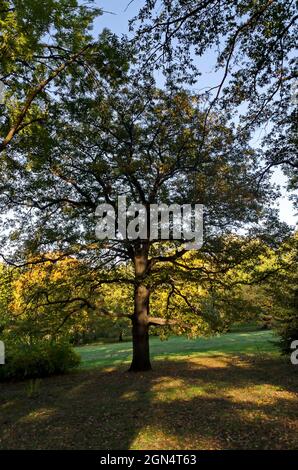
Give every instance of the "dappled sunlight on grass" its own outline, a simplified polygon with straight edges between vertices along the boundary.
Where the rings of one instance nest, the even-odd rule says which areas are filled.
[[[270,404],[272,405],[283,400],[292,401],[290,400],[297,401],[297,394],[286,390],[281,390],[280,387],[270,384],[263,383],[265,384],[254,386],[250,386],[246,387],[245,394],[240,390],[236,388],[229,390],[229,398],[238,403],[244,402],[245,403],[266,404]]]
[[[20,423],[33,422],[44,420],[46,420],[51,416],[55,414],[56,410],[55,408],[41,408],[31,412],[27,415],[23,417],[19,420]]]
[[[234,349],[228,349],[227,343],[235,345],[234,341],[226,342],[222,336],[223,351],[218,354],[204,354],[192,352],[190,356],[186,355],[184,347],[191,343],[184,338],[161,343],[154,339],[155,357],[152,371],[138,374],[127,373],[127,365],[122,362],[118,368],[114,360],[104,363],[99,361],[100,367],[94,368],[94,362],[90,361],[90,368],[81,369],[71,374],[42,380],[37,395],[30,398],[26,392],[26,383],[0,384],[0,430],[0,448],[41,449],[241,449],[292,449],[298,447],[298,402],[297,397],[298,377],[290,363],[272,353],[250,355],[243,352],[236,354]],[[169,360],[159,359],[160,347],[165,347]],[[271,337],[267,335],[260,335],[264,344]],[[218,344],[214,345],[214,339],[210,339],[214,351],[218,349]],[[191,345],[202,346],[199,340]],[[122,355],[125,348],[119,345]],[[176,353],[169,352],[175,347]]]
[[[143,449],[150,450],[161,450],[159,449],[167,450],[187,448],[193,448],[194,440],[190,437],[181,439],[181,437],[170,430],[164,431],[157,426],[146,426],[140,430],[140,431],[132,443],[130,449],[133,450]],[[220,443],[217,439],[208,437],[202,435],[199,437],[195,436],[196,449],[220,449]]]
[[[197,357],[193,357],[189,359],[189,365],[194,364],[197,366],[206,367],[204,368],[208,367],[208,363],[214,367],[221,368],[227,368],[230,363],[231,358],[221,355],[218,357],[207,358],[201,359]]]
[[[167,390],[172,388],[174,389],[178,389],[185,386],[185,381],[184,381],[180,379],[174,379],[171,377],[161,377],[154,383],[153,381],[152,390],[155,391],[163,390],[165,387]]]
[[[199,395],[203,394],[204,392],[199,386],[191,387],[189,383],[185,380],[180,379],[171,377],[163,377],[157,380],[153,380],[151,389],[152,395],[152,402],[167,402],[174,401],[178,399],[187,400]]]
[[[117,370],[116,367],[107,367],[103,368],[103,371],[107,373],[111,372],[115,372]]]
[[[129,392],[125,392],[121,397],[121,399],[126,400],[136,400],[138,398],[138,394],[137,391],[127,391]]]
[[[0,409],[5,410],[10,408],[14,406],[15,406],[16,402],[15,400],[11,401],[8,401],[0,405]]]

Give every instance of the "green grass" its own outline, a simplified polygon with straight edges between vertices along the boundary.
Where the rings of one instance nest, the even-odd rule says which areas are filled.
[[[172,360],[181,356],[211,356],[223,354],[235,355],[246,354],[278,353],[274,343],[275,339],[271,331],[255,331],[253,332],[244,332],[230,333],[215,337],[207,338],[189,339],[185,337],[171,337],[167,340],[163,341],[156,337],[150,337],[150,343],[151,357],[156,360],[163,359],[170,359]],[[100,343],[76,348],[82,359],[81,368],[103,367],[119,365],[129,363],[132,351],[132,347],[130,342],[125,342],[121,343],[105,344]]]

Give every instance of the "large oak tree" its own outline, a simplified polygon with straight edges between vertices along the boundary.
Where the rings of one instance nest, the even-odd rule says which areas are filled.
[[[88,80],[82,82],[80,75],[72,81],[68,94],[60,94],[55,106],[51,106],[49,118],[30,138],[23,137],[10,148],[10,159],[4,160],[1,167],[1,210],[7,213],[2,241],[2,256],[11,263],[22,264],[34,253],[41,261],[48,258],[48,252],[54,251],[83,260],[90,268],[88,275],[89,291],[82,304],[98,309],[98,314],[109,315],[108,306],[100,305],[101,287],[106,284],[123,284],[130,286],[133,298],[133,309],[125,314],[132,320],[133,354],[131,370],[136,371],[150,369],[149,344],[149,326],[154,325],[185,325],[192,317],[198,321],[203,316],[199,304],[199,289],[191,296],[183,289],[183,285],[192,285],[224,283],[224,274],[247,257],[257,257],[260,245],[250,240],[276,230],[274,210],[269,207],[273,192],[265,176],[260,185],[256,175],[259,170],[258,153],[249,146],[249,134],[240,133],[228,126],[226,115],[213,113],[206,127],[200,97],[178,89],[158,90],[151,76],[138,72],[119,80],[104,80],[99,68],[93,67]],[[148,236],[132,240],[126,239],[98,240],[95,235],[96,218],[95,213],[97,205],[104,202],[116,208],[118,195],[126,196],[128,202],[142,203],[147,209],[152,204],[190,204],[199,203],[205,206],[205,220],[204,243],[199,253],[186,251],[182,240],[150,240]],[[150,315],[150,299],[162,285],[167,295],[167,310]],[[247,229],[247,238],[236,238],[231,235],[241,227]],[[69,303],[76,300],[68,297]]]

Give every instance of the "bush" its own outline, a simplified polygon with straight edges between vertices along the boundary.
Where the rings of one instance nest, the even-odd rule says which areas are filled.
[[[77,367],[80,362],[80,357],[74,351],[68,343],[61,343],[46,341],[42,341],[32,344],[23,344],[19,343],[11,344],[6,344],[6,350],[5,365],[0,365],[0,380],[18,380],[44,377],[57,374],[62,374],[73,368]]]
[[[294,340],[298,340],[298,316],[292,316],[280,322],[276,329],[277,333],[280,338],[278,344],[280,349],[282,353],[286,355],[291,354],[292,350],[291,345]]]

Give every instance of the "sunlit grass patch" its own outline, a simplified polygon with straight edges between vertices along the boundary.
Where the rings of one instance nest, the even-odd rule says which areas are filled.
[[[171,337],[165,341],[161,341],[156,337],[150,337],[151,356],[154,360],[181,360],[181,358],[196,356],[211,356],[249,354],[279,354],[274,342],[275,339],[271,331],[242,332],[227,334],[209,338],[205,338],[189,339],[185,337]],[[82,361],[81,368],[103,367],[111,365],[117,366],[129,364],[132,352],[132,348],[130,343],[121,343],[105,344],[97,343],[99,344],[79,347],[75,349],[81,355]]]

